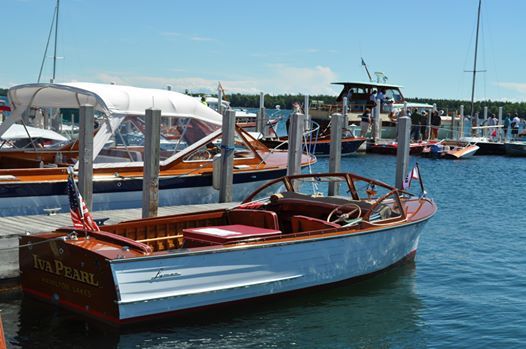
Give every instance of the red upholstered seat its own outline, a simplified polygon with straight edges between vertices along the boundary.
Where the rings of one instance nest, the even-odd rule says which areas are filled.
[[[252,209],[234,209],[227,211],[227,219],[229,224],[238,224],[268,229],[279,230],[279,226],[277,214],[275,212],[262,210]]]
[[[291,217],[291,227],[292,233],[296,233],[303,232],[320,230],[334,228],[340,228],[341,225],[323,220],[315,218],[299,215],[295,215]]]
[[[268,229],[251,226],[237,224],[237,225],[214,226],[183,229],[183,233],[185,240],[201,243],[210,244],[221,244],[243,240],[256,238],[276,236],[280,235],[281,231],[273,229]]]

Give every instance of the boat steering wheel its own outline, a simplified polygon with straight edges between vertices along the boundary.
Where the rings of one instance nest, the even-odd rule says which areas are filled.
[[[360,206],[354,203],[348,203],[339,206],[333,209],[329,214],[326,220],[327,222],[334,223],[346,222],[346,220],[352,219],[360,217],[362,212]],[[331,220],[334,216],[335,220]]]

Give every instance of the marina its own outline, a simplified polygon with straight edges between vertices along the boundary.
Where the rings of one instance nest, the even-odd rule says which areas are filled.
[[[485,333],[490,336],[492,345],[518,347],[526,337],[523,291],[525,271],[523,227],[526,221],[522,215],[514,215],[510,205],[505,204],[506,198],[523,189],[523,185],[510,185],[520,180],[521,158],[479,156],[463,161],[445,161],[438,168],[434,159],[420,159],[421,172],[426,182],[426,189],[439,204],[448,201],[450,205],[442,206],[426,227],[414,264],[408,264],[362,282],[298,295],[272,301],[234,307],[189,318],[165,320],[155,326],[149,325],[117,332],[85,322],[68,312],[16,294],[2,297],[2,315],[7,338],[14,347],[25,347],[38,340],[42,347],[82,341],[85,348],[101,345],[109,347],[133,346],[166,348],[174,346],[244,347],[248,342],[260,345],[336,347],[346,346],[350,341],[375,347],[386,345],[421,348],[432,346],[478,347],[487,345],[488,339],[478,334]],[[358,154],[342,160],[342,171],[360,172],[367,176],[376,175],[381,181],[392,182],[395,158],[372,154]],[[454,171],[464,184],[459,187],[444,179]],[[320,159],[314,170],[326,167],[329,159]],[[495,187],[496,190],[473,191],[472,187]],[[465,205],[466,196],[471,196],[476,205]],[[501,175],[503,171],[510,174],[504,182]],[[497,235],[500,242],[495,253],[495,239]],[[56,334],[51,338],[42,335],[50,332]],[[518,206],[525,201],[518,198]],[[465,325],[459,326],[459,317]]]
[[[526,246],[523,190],[526,149],[526,71],[520,69],[524,48],[516,44],[518,31],[508,23],[520,23],[526,4],[444,0],[421,7],[408,4],[342,2],[316,7],[272,0],[247,6],[184,2],[135,3],[127,7],[103,1],[42,0],[5,2],[6,53],[0,80],[0,311],[0,349],[62,348],[526,348]],[[301,24],[316,18],[315,27]]]

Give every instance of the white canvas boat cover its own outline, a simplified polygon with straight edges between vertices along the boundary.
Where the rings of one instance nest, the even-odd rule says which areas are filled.
[[[6,140],[26,139],[30,136],[32,138],[40,138],[58,141],[67,141],[68,139],[60,134],[51,130],[48,130],[27,126],[24,129],[24,125],[14,124],[1,136],[1,139]]]
[[[220,114],[204,105],[192,97],[173,91],[107,84],[75,82],[62,84],[39,83],[19,85],[9,88],[8,97],[11,103],[11,116],[0,127],[0,137],[14,123],[22,119],[22,114],[31,108],[78,108],[84,104],[93,105],[95,110],[106,115],[108,122],[103,124],[94,139],[94,157],[96,157],[104,145],[125,117],[129,115],[144,115],[146,109],[152,108],[161,110],[161,117],[175,117],[195,119],[219,127],[222,123],[222,118]]]
[[[188,117],[198,119],[212,124],[221,125],[222,119],[220,114],[200,103],[192,97],[173,91],[141,88],[117,85],[77,82],[62,84],[28,84],[11,87],[8,94],[12,109],[11,118],[19,120],[23,112],[30,107],[67,108],[78,108],[83,104],[91,104],[97,110],[107,115],[115,114],[126,115],[144,115],[145,110],[151,108],[160,109],[162,116],[173,117]]]

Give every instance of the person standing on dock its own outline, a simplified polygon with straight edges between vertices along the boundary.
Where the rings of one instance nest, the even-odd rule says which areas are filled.
[[[521,121],[519,117],[517,112],[516,112],[511,122],[511,138],[514,139],[517,137],[520,123],[521,123]]]
[[[388,117],[391,123],[393,123],[395,127],[395,135],[398,136],[398,118],[400,114],[400,110],[398,108],[394,108],[389,112]]]
[[[503,138],[505,141],[508,140],[509,135],[509,131],[511,123],[511,117],[510,113],[507,113],[503,121],[503,131],[504,133]]]
[[[429,121],[430,116],[428,112],[424,111],[423,111],[420,118],[420,132],[421,136],[420,139],[424,140],[428,138],[429,133],[428,126],[430,123],[430,119]]]
[[[436,110],[432,112],[431,119],[431,139],[438,139],[438,134],[441,124],[441,118],[438,111]]]
[[[410,117],[412,126],[411,127],[411,139],[417,142],[420,138],[420,122],[421,116],[416,107],[412,112]]]
[[[493,113],[492,113],[488,120],[488,124],[489,128],[488,127],[488,132],[490,140],[494,140],[495,137],[496,139],[496,128],[493,126],[496,126],[498,124],[498,120],[495,114]]]
[[[371,110],[368,108],[366,108],[364,112],[361,116],[361,120],[360,125],[361,129],[360,133],[360,137],[365,137],[368,131],[370,123],[371,123]]]

